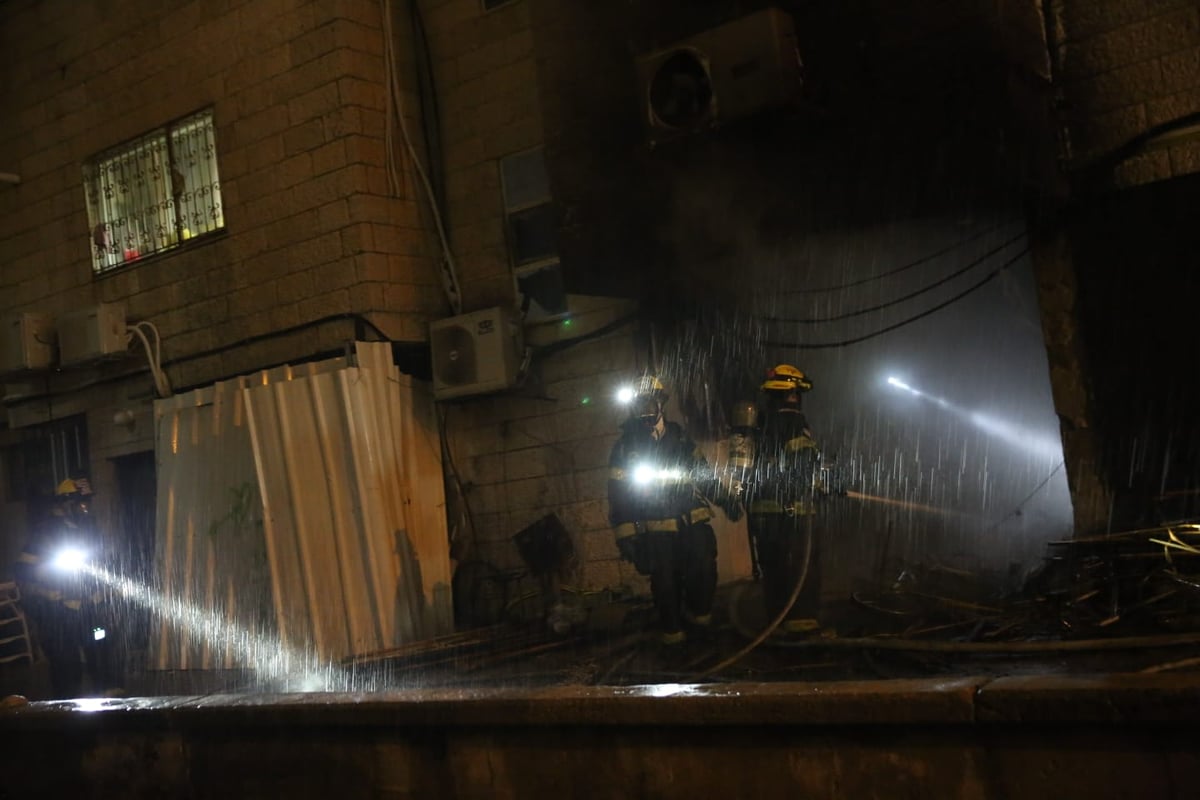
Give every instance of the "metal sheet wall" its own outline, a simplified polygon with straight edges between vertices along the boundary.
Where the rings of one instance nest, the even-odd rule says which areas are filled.
[[[386,343],[357,343],[353,367],[343,359],[261,373],[159,403],[159,549],[164,592],[225,614],[224,618],[257,632],[271,632],[281,646],[333,661],[452,631],[451,575],[445,515],[440,448],[431,394],[425,385],[399,373]],[[220,516],[221,500],[247,479],[254,485],[255,541],[230,542],[205,533]],[[228,654],[213,654],[176,626],[163,624],[157,663],[160,668],[231,666]],[[269,587],[252,597],[226,575],[247,577],[250,563],[261,568],[248,584]],[[206,404],[210,396],[222,398],[222,405]],[[211,434],[178,436],[193,429]]]

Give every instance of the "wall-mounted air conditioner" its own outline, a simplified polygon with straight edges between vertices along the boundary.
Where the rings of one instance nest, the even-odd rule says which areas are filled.
[[[799,100],[803,86],[802,67],[792,17],[779,9],[769,8],[722,25],[637,59],[642,102],[652,144],[753,114],[764,109],[795,103]]]
[[[441,320],[431,323],[430,334],[434,394],[437,400],[493,392],[510,387],[516,382],[524,351],[521,321],[515,310],[496,307]]]
[[[25,312],[5,316],[0,323],[0,376],[48,369],[54,362],[55,328],[53,319],[49,315],[35,312]]]
[[[60,364],[65,367],[89,362],[126,353],[128,348],[128,339],[124,308],[117,304],[102,304],[93,307],[64,314],[57,319],[57,329]]]

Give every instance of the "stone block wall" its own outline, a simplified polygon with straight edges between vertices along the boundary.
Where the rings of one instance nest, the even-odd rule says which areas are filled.
[[[535,73],[535,58],[528,1],[516,0],[486,12],[480,0],[420,0],[439,108],[446,177],[446,212],[449,238],[458,266],[465,310],[515,304],[515,290],[506,239],[499,159],[543,144],[541,107]]]
[[[1200,112],[1200,12],[1195,3],[1177,0],[1142,2],[1135,0],[1053,0],[1050,5],[1055,45],[1053,54],[1065,120],[1071,165],[1078,167],[1100,159],[1141,136]],[[1117,182],[1124,187],[1200,172],[1200,137],[1193,135],[1175,138],[1166,137],[1140,152],[1131,152],[1114,164]]]
[[[128,319],[155,323],[164,337],[163,352],[173,383],[185,387],[336,346],[351,329],[327,327],[307,336],[274,339],[250,348],[235,347],[240,341],[341,313],[371,314],[393,339],[423,340],[424,320],[443,306],[413,180],[405,180],[403,197],[390,196],[385,165],[385,75],[379,5],[368,0],[307,3],[296,0],[251,0],[223,2],[125,2],[120,9],[53,1],[8,3],[0,11],[4,75],[0,143],[5,169],[20,174],[21,184],[0,191],[0,256],[3,311],[34,309],[57,314],[101,302],[124,303]],[[226,232],[101,276],[93,276],[81,164],[93,155],[200,109],[212,107]]]

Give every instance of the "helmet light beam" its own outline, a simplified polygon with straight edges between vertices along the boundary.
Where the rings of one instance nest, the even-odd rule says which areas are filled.
[[[890,376],[885,380],[888,385],[935,404],[969,423],[979,430],[1016,448],[1047,459],[1061,459],[1061,441],[1031,430],[1026,430],[985,413],[966,410],[942,398],[933,396],[913,387],[896,376]]]
[[[73,573],[81,571],[88,564],[88,555],[83,549],[72,546],[66,546],[57,551],[48,564],[53,568],[60,571]]]

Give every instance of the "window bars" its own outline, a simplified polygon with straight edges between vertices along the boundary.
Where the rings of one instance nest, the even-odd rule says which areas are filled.
[[[177,248],[187,242],[225,228],[211,109],[205,110],[99,154],[84,165],[83,174],[92,242],[93,270],[98,274],[124,266],[147,256]]]

